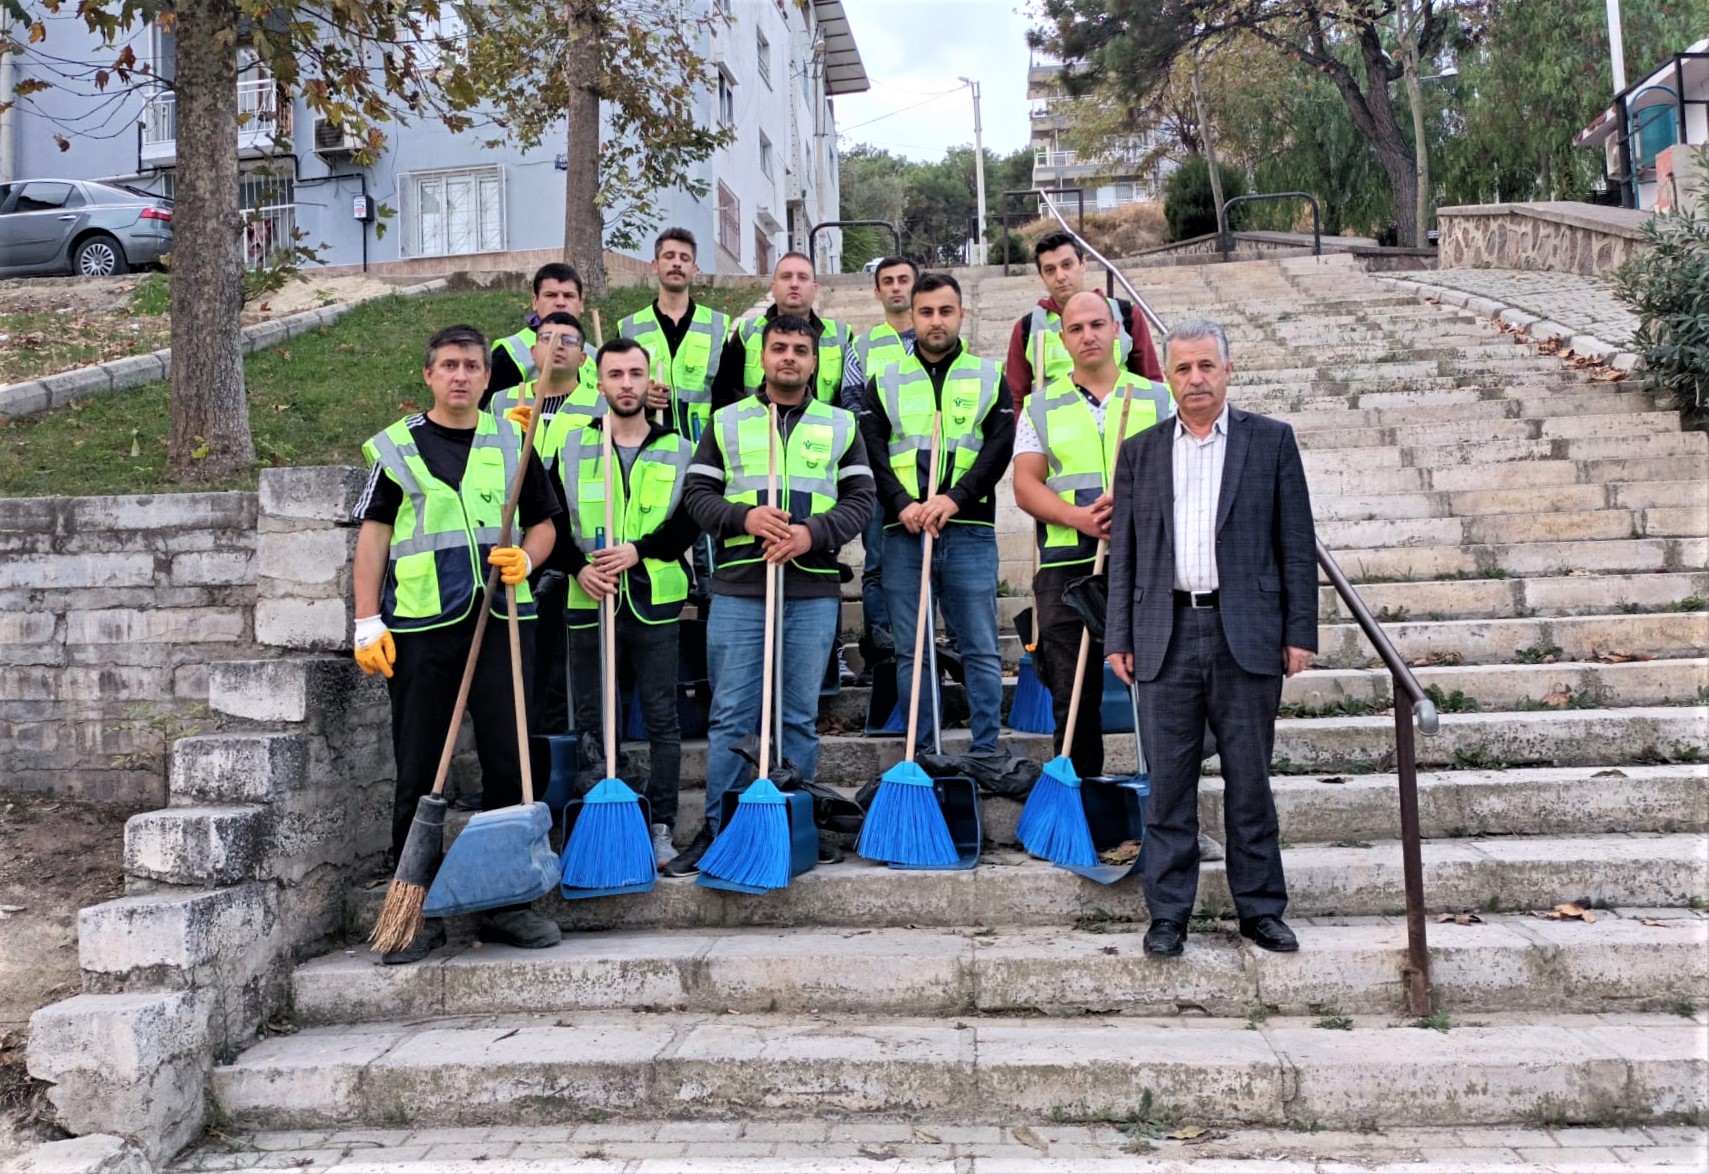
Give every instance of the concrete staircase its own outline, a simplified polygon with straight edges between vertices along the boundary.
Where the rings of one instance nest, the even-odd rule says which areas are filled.
[[[543,953],[455,944],[414,968],[379,968],[360,943],[380,890],[350,890],[350,948],[302,964],[291,977],[293,1033],[268,1038],[214,1069],[210,1086],[223,1121],[236,1128],[540,1124],[619,1118],[729,1120],[883,1115],[1000,1123],[1124,1118],[1161,1104],[1204,1123],[1372,1129],[1477,1123],[1703,1121],[1709,1110],[1709,790],[1704,783],[1709,693],[1709,436],[1685,432],[1633,382],[1604,381],[1536,353],[1471,316],[1384,290],[1345,257],[1145,271],[1144,291],[1167,322],[1204,314],[1227,323],[1238,371],[1232,401],[1291,421],[1304,449],[1320,533],[1443,709],[1441,735],[1419,741],[1426,888],[1431,914],[1476,913],[1429,927],[1438,1016],[1415,1025],[1402,1012],[1403,905],[1389,678],[1336,596],[1325,590],[1317,666],[1288,683],[1274,769],[1299,955],[1265,955],[1234,936],[1221,868],[1209,865],[1187,956],[1170,962],[1143,958],[1144,896],[1133,882],[1103,889],[1010,850],[1015,804],[986,801],[991,848],[973,873],[901,873],[854,861],[812,871],[781,892],[751,899],[663,880],[648,896],[544,905],[573,933]],[[967,335],[982,354],[1001,356],[1011,323],[1037,296],[1032,278],[972,280]],[[898,740],[827,735],[820,777],[853,788],[900,755]],[[1030,579],[1030,530],[1004,488],[1002,577],[1020,594]],[[874,319],[870,287],[858,280],[826,289],[822,310],[855,323]],[[845,689],[825,715],[857,722],[865,694]],[[1207,828],[1220,829],[1220,788],[1208,777],[1200,809]],[[1131,738],[1108,736],[1112,770],[1132,761]],[[1588,910],[1581,921],[1534,915],[1566,901]],[[679,836],[691,833],[702,797],[689,791]],[[1046,739],[1013,736],[1017,751],[1047,755]],[[703,744],[688,747],[685,779],[701,775]],[[1006,621],[1026,600],[1000,599]]]

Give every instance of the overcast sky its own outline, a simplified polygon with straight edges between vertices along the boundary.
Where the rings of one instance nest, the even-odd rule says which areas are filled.
[[[950,147],[973,142],[973,104],[965,87],[939,97],[932,96],[959,86],[959,75],[981,82],[985,147],[997,154],[1010,153],[1029,141],[1028,106],[1025,95],[1029,52],[1025,43],[1025,0],[845,0],[844,5],[872,87],[868,92],[836,98],[836,116],[842,149],[864,142],[917,160],[936,160]]]

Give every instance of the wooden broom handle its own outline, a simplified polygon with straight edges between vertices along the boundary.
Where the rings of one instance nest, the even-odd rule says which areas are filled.
[[[929,529],[924,531],[922,549],[922,566],[912,664],[912,679],[904,758],[904,762],[913,762],[915,755],[915,738],[917,734],[925,636],[931,605],[930,587],[934,538]],[[936,492],[941,423],[941,412],[934,412],[928,462],[930,482],[922,489],[922,500],[928,500]],[[938,682],[933,679],[934,690]]]
[[[616,590],[600,602],[602,617],[601,634],[604,702],[602,708],[603,746],[608,777],[616,777],[618,747],[617,716],[618,700],[616,654]],[[615,543],[614,477],[613,473],[614,447],[611,431],[613,415],[608,411],[601,424],[605,494],[604,517],[607,550]]]
[[[766,583],[763,652],[762,711],[760,716],[758,746],[758,778],[768,778],[770,762],[770,716],[774,703],[774,659],[776,655],[774,618],[777,606],[777,581],[782,568],[765,565]],[[778,457],[777,412],[775,404],[768,404],[768,460],[767,505],[776,508],[778,487],[777,461]]]
[[[1063,742],[1065,752],[1071,746],[1077,725],[1085,675],[1089,659],[1091,635],[1089,629],[1083,629]],[[1117,423],[1118,451],[1124,435],[1132,398],[1132,386],[1130,382],[1123,389],[1122,402]],[[1108,548],[1108,540],[1100,539],[1096,549],[1092,572],[1094,576],[1102,573]],[[1113,479],[1113,471],[1106,469],[1106,485]]]

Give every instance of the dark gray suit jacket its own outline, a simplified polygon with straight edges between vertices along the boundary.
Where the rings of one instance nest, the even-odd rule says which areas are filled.
[[[1230,406],[1223,476],[1218,497],[1216,548],[1221,622],[1231,651],[1241,667],[1254,674],[1280,675],[1286,645],[1316,651],[1318,606],[1314,524],[1302,462],[1292,429],[1288,424]],[[1173,629],[1174,538],[1172,449],[1177,421],[1171,417],[1124,442],[1120,450],[1113,488],[1114,509],[1109,557],[1109,598],[1105,653],[1132,653],[1137,680],[1152,681],[1161,668]]]

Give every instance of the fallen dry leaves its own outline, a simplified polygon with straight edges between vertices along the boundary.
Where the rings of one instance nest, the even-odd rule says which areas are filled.
[[[1116,865],[1130,863],[1138,857],[1141,845],[1137,840],[1128,840],[1099,853],[1099,859],[1106,864]]]
[[[1462,912],[1460,913],[1442,913],[1436,919],[1437,923],[1442,924],[1452,923],[1463,926],[1485,924],[1484,919],[1478,914],[1471,912]]]
[[[1539,918],[1559,921],[1570,920],[1578,920],[1588,924],[1594,924],[1596,920],[1594,912],[1575,903],[1556,904],[1552,909],[1544,911],[1532,911],[1532,916]]]
[[[1597,662],[1614,664],[1652,661],[1656,659],[1656,654],[1650,653],[1634,653],[1611,649],[1607,650],[1593,649],[1592,659]]]

